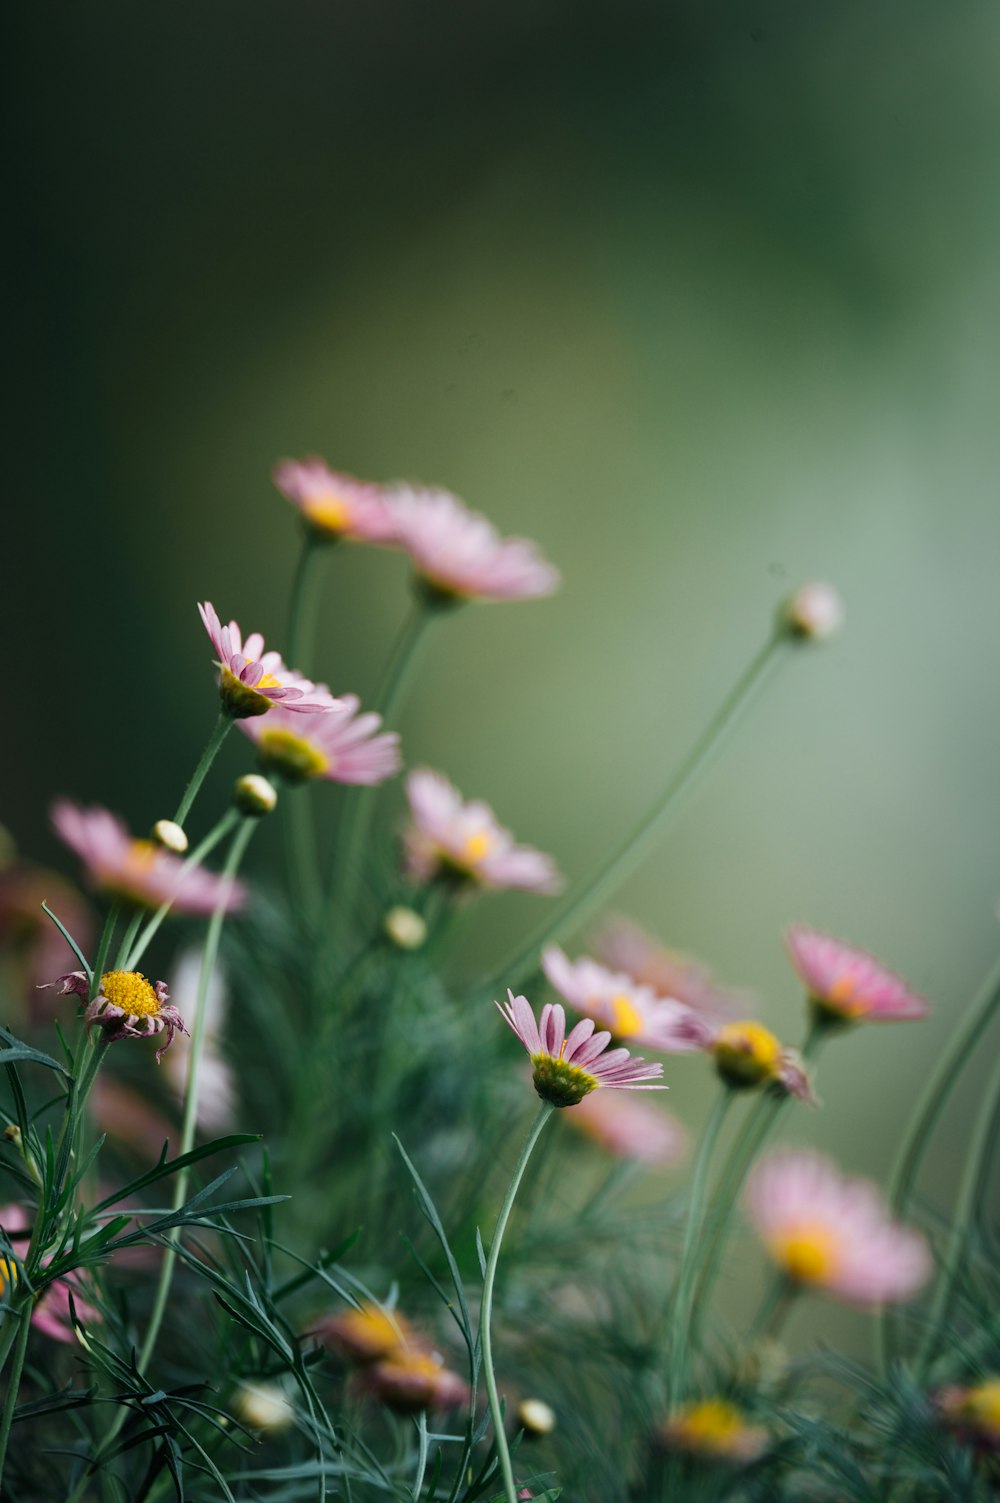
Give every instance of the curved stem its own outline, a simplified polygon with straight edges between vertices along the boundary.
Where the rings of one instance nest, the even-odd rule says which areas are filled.
[[[228,809],[212,830],[185,859],[180,876],[180,881],[188,870],[200,865],[211,852],[238,822],[240,817],[235,809]],[[174,897],[162,904],[150,918],[146,927],[123,963],[123,968],[129,970],[136,969],[142,957],[173,905]]]
[[[764,1294],[746,1337],[746,1345],[752,1345],[765,1339],[775,1340],[790,1310],[799,1286],[780,1271],[772,1277]]]
[[[314,653],[316,622],[319,599],[318,585],[320,577],[318,565],[331,540],[318,538],[313,529],[306,527],[292,588],[286,649],[288,664],[301,673],[309,674]]]
[[[703,773],[748,704],[762,688],[790,640],[786,631],[778,630],[757,653],[651,809],[637,823],[613,853],[577,890],[571,892],[534,934],[496,968],[485,989],[492,993],[501,985],[516,987],[544,944],[584,922],[622,882],[678,814]]]
[[[480,1321],[480,1339],[483,1357],[483,1367],[495,1437],[496,1449],[502,1475],[507,1503],[517,1503],[516,1488],[493,1365],[491,1327],[494,1286],[502,1240],[517,1191],[530,1155],[545,1124],[555,1109],[551,1103],[543,1102],[526,1140],[508,1187],[498,1218],[488,1257],[484,1279]]]
[[[2,1481],[8,1445],[24,1363],[30,1329],[30,1315],[31,1307],[30,1298],[20,1311],[20,1329],[18,1330],[8,1388],[0,1429],[0,1486]],[[12,1318],[9,1312],[7,1318]]]
[[[185,790],[174,816],[174,823],[183,826],[197,795],[218,752],[233,723],[232,717],[221,710],[218,719],[200,760]]]

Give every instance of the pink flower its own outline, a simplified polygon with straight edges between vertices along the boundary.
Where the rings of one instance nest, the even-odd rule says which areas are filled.
[[[672,1116],[633,1098],[612,1096],[599,1092],[592,1092],[584,1097],[569,1117],[569,1122],[616,1157],[635,1160],[655,1167],[666,1168],[675,1165],[683,1155],[686,1147],[686,1135],[680,1123]]]
[[[257,745],[261,767],[291,783],[322,779],[345,784],[378,784],[395,775],[400,769],[399,736],[394,732],[377,734],[382,718],[373,712],[359,713],[359,700],[354,694],[341,697],[331,711],[312,713],[292,713],[282,705],[275,708],[263,720],[256,718],[239,720],[239,728]]]
[[[347,474],[331,470],[321,457],[311,456],[301,461],[287,459],[279,462],[272,472],[273,482],[280,492],[299,509],[307,523],[318,533],[326,537],[378,543],[392,542],[395,538],[394,525],[382,488],[375,483],[361,481]]]
[[[877,1188],[864,1180],[843,1178],[831,1162],[809,1151],[787,1150],[772,1154],[755,1168],[748,1183],[747,1198],[751,1218],[771,1258],[786,1275],[798,1284],[816,1287],[854,1304],[869,1305],[905,1300],[916,1294],[930,1274],[932,1262],[924,1237],[891,1221]]]
[[[44,1285],[34,1304],[31,1316],[31,1324],[45,1335],[62,1343],[72,1343],[76,1338],[70,1307],[71,1292],[77,1319],[81,1324],[101,1323],[102,1315],[83,1298],[75,1275],[69,1275]],[[24,1208],[16,1203],[0,1207],[0,1227],[17,1252],[19,1243],[27,1244],[30,1232],[30,1219]]]
[[[801,1057],[796,1050],[785,1047],[771,1031],[756,1021],[746,1020],[716,1025],[703,1047],[713,1056],[719,1076],[732,1088],[737,1089],[772,1086],[812,1105],[817,1104],[811,1081]]]
[[[829,1020],[842,1022],[915,1020],[925,1017],[930,1010],[929,1003],[910,989],[904,980],[884,967],[868,953],[852,948],[830,936],[803,926],[792,926],[786,937],[787,949],[792,965],[803,982],[817,1011]]]
[[[466,804],[457,790],[443,775],[427,769],[416,769],[406,779],[406,791],[413,823],[404,836],[409,875],[420,881],[447,874],[494,889],[518,889],[548,894],[559,892],[563,883],[551,858],[537,850],[516,844],[510,832],[499,825],[489,805],[479,801]]]
[[[704,1047],[709,1032],[708,1025],[691,1010],[675,1000],[658,996],[651,988],[638,984],[627,975],[613,972],[585,957],[573,962],[555,945],[542,951],[542,968],[548,980],[576,1012],[597,1019],[616,1039],[633,1040],[645,1046],[672,1053],[689,1052]]]
[[[156,1053],[157,1064],[177,1032],[184,1034],[188,1031],[179,1011],[170,1002],[166,983],[159,981],[153,985],[140,972],[117,970],[103,974],[99,989],[93,1000],[88,1001],[89,987],[85,974],[79,971],[68,973],[57,979],[58,995],[74,994],[87,1003],[83,1016],[89,1030],[95,1026],[101,1027],[106,1043],[132,1038],[147,1037],[165,1031],[166,1039]]]
[[[184,861],[150,841],[133,839],[124,824],[107,810],[99,807],[87,809],[62,799],[52,807],[52,822],[58,834],[83,862],[93,885],[132,905],[154,909],[169,901],[177,914],[210,914],[222,900],[228,912],[242,906],[246,891],[238,884],[195,866],[185,869]]]
[[[449,599],[508,600],[548,595],[557,588],[560,578],[558,571],[541,557],[534,543],[521,538],[502,539],[487,518],[468,510],[458,498],[444,490],[398,486],[389,493],[389,506],[398,540],[409,555],[418,574],[436,592]]]
[[[559,1004],[545,1004],[538,1024],[531,1005],[523,995],[516,996],[509,990],[507,1003],[496,1005],[529,1054],[533,1068],[535,1091],[545,1100],[558,1107],[576,1105],[593,1090],[604,1087],[634,1090],[665,1089],[659,1081],[663,1065],[647,1063],[643,1058],[630,1057],[628,1049],[620,1048],[605,1052],[612,1036],[606,1032],[595,1032],[594,1020],[584,1019],[566,1036],[564,1008]]]
[[[744,1014],[749,1010],[750,993],[720,986],[706,967],[694,959],[665,947],[636,924],[623,917],[615,917],[596,935],[595,950],[598,959],[612,971],[626,974],[639,984],[649,987],[660,996],[674,999],[710,1019],[721,1021]]]
[[[205,628],[218,654],[217,665],[220,669],[220,695],[226,712],[237,719],[265,714],[279,701],[285,708],[303,712],[318,712],[335,708],[338,703],[330,694],[285,665],[279,653],[273,651],[263,652],[264,640],[260,632],[254,632],[243,642],[240,630],[235,620],[223,627],[211,601],[197,606]]]

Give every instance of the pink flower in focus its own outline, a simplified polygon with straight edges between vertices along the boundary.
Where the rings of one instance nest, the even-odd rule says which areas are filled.
[[[931,1011],[927,1001],[912,991],[903,979],[884,967],[868,953],[851,947],[824,933],[802,926],[792,926],[785,940],[791,963],[804,984],[815,1009],[828,1020],[841,1022],[917,1020],[924,1017]]]
[[[395,540],[394,524],[382,488],[375,483],[362,481],[345,473],[332,471],[321,457],[311,456],[301,461],[288,459],[280,461],[272,471],[272,479],[278,490],[299,509],[307,523],[319,534],[332,539],[340,538],[375,543],[387,543]]]
[[[635,1041],[648,1047],[671,1053],[689,1052],[703,1047],[709,1035],[709,1026],[691,1010],[675,1000],[658,996],[651,988],[638,984],[625,974],[613,972],[585,957],[573,962],[555,945],[543,950],[541,963],[545,976],[574,1010],[594,1019],[608,1029],[616,1039]]]
[[[909,1299],[917,1293],[931,1272],[932,1260],[923,1236],[891,1221],[878,1189],[865,1180],[844,1178],[827,1159],[807,1151],[789,1150],[773,1153],[755,1168],[748,1183],[747,1200],[751,1219],[772,1260],[793,1282],[824,1290],[837,1297],[862,1306]]]
[[[675,999],[703,1016],[720,1022],[751,1011],[752,996],[748,992],[724,987],[716,982],[708,969],[696,960],[665,947],[635,923],[623,917],[614,917],[595,936],[594,948],[597,958],[612,971],[623,972],[639,984],[649,987],[660,996]]]
[[[684,1154],[686,1146],[686,1133],[675,1117],[631,1097],[612,1096],[601,1092],[592,1092],[583,1098],[567,1119],[580,1131],[616,1157],[635,1160],[654,1167],[667,1168],[676,1164]]]
[[[264,652],[264,637],[255,631],[243,642],[240,630],[235,620],[223,627],[211,601],[198,606],[203,624],[218,654],[217,665],[220,669],[220,694],[226,713],[237,719],[266,714],[276,702],[299,712],[319,712],[334,709],[339,703],[330,694],[285,665],[277,651]]]
[[[550,595],[561,580],[557,570],[541,557],[534,543],[520,538],[502,539],[487,518],[470,511],[457,497],[444,490],[397,486],[390,491],[388,502],[398,541],[408,553],[417,572],[433,590],[450,599],[507,600]]]
[[[90,1001],[87,977],[80,970],[66,974],[57,979],[58,995],[74,994],[86,1004],[83,1015],[88,1032],[97,1025],[103,1032],[105,1042],[110,1043],[132,1038],[142,1038],[166,1031],[166,1040],[156,1052],[157,1064],[174,1039],[175,1032],[183,1034],[188,1031],[178,1009],[170,1003],[166,983],[159,981],[152,985],[141,972],[116,970],[103,974],[96,996]]]
[[[222,900],[228,912],[242,906],[246,890],[239,884],[195,866],[187,868],[179,858],[151,841],[132,839],[125,825],[107,810],[99,807],[87,809],[62,799],[52,807],[52,823],[63,841],[81,858],[93,885],[134,906],[155,909],[170,901],[176,914],[210,914]]]
[[[81,1324],[101,1323],[102,1315],[82,1297],[76,1275],[69,1275],[44,1285],[34,1304],[31,1316],[31,1324],[45,1335],[62,1343],[72,1343],[77,1339],[70,1308],[71,1292],[77,1319]],[[0,1227],[17,1253],[20,1243],[26,1249],[30,1234],[31,1222],[25,1208],[17,1204],[9,1204],[0,1208]]]
[[[398,733],[377,733],[382,722],[379,715],[370,711],[359,715],[359,700],[354,694],[341,697],[333,710],[315,713],[292,713],[281,705],[270,711],[265,719],[240,719],[238,726],[256,745],[262,769],[293,783],[322,779],[344,784],[376,785],[395,775],[401,767]]]
[[[553,895],[563,885],[552,858],[532,848],[516,844],[510,832],[499,825],[490,806],[479,800],[466,804],[457,790],[443,775],[424,768],[411,771],[406,781],[406,792],[413,823],[404,835],[408,872],[415,880],[426,881],[440,874],[451,874],[493,889],[518,889]]]
[[[584,1018],[566,1035],[564,1008],[559,1004],[545,1004],[537,1023],[531,1005],[523,995],[516,996],[509,989],[507,1003],[496,1005],[529,1054],[532,1063],[535,1090],[543,1099],[558,1107],[576,1105],[590,1092],[601,1087],[634,1090],[665,1089],[658,1079],[662,1074],[662,1065],[631,1056],[626,1048],[618,1048],[605,1053],[612,1036],[606,1032],[596,1032],[593,1020]]]

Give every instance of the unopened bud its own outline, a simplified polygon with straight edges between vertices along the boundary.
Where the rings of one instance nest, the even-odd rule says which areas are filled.
[[[182,855],[187,852],[189,844],[187,835],[180,825],[171,820],[161,819],[152,828],[151,837],[154,842],[161,847],[177,855]]]
[[[414,910],[405,906],[395,906],[388,911],[383,922],[384,933],[397,947],[407,950],[418,950],[425,943],[427,936],[427,925],[423,918]]]
[[[10,1124],[5,1129],[3,1135],[4,1141],[11,1143],[19,1152],[23,1151],[23,1142],[20,1127],[16,1124]]]
[[[243,1383],[237,1391],[234,1406],[240,1418],[250,1427],[261,1430],[274,1431],[286,1428],[294,1422],[295,1414],[294,1407],[278,1385],[263,1383],[259,1384]]]
[[[234,785],[232,796],[235,807],[246,816],[260,817],[273,811],[278,801],[277,791],[267,779],[258,774],[247,774],[238,779]]]
[[[788,628],[797,636],[817,641],[827,640],[837,633],[843,624],[844,608],[840,595],[831,585],[820,582],[810,582],[799,588],[783,606],[783,618]]]
[[[535,1398],[529,1398],[521,1401],[517,1409],[517,1420],[528,1434],[539,1436],[549,1434],[556,1426],[556,1416],[554,1410],[542,1400]]]

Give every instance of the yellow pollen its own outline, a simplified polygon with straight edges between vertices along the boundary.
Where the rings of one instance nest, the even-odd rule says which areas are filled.
[[[818,1284],[827,1282],[834,1272],[838,1261],[838,1242],[836,1236],[826,1225],[803,1225],[774,1237],[770,1245],[772,1255],[789,1277],[799,1283]]]
[[[488,831],[481,831],[468,836],[463,843],[462,850],[462,858],[471,866],[475,866],[485,858],[494,844],[494,838]]]
[[[346,529],[350,521],[350,509],[346,503],[330,491],[306,502],[304,509],[309,520],[317,527],[333,533],[340,533]]]
[[[141,973],[119,970],[103,974],[101,981],[101,992],[109,1002],[130,1016],[157,1016],[160,1011],[160,1002],[152,985]]]
[[[636,1036],[642,1028],[642,1016],[626,994],[619,994],[610,999],[607,1005],[610,1015],[608,1022],[611,1031],[617,1038],[630,1038]]]
[[[276,688],[281,687],[281,682],[276,676],[269,674],[264,674],[258,681],[254,688],[258,691],[269,688]]]
[[[17,1281],[18,1273],[16,1265],[12,1262],[4,1258],[0,1258],[0,1298],[2,1298],[7,1288]]]

